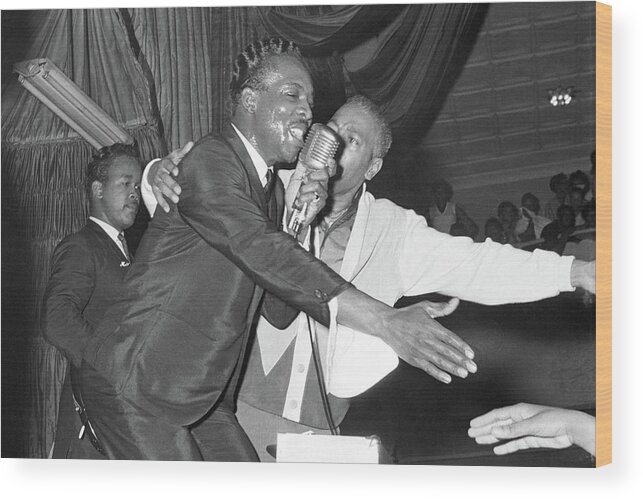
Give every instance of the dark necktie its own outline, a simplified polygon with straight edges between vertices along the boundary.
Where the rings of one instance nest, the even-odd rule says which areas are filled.
[[[268,169],[265,176],[266,180],[266,182],[264,186],[264,191],[267,200],[270,199],[274,182],[273,183],[274,178],[274,174],[272,170]]]
[[[126,240],[122,231],[118,234],[118,238],[121,243],[123,249],[126,257],[128,261],[131,261],[130,253],[127,244]]]

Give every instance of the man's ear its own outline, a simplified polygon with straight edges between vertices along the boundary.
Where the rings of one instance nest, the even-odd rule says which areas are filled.
[[[96,180],[92,182],[92,194],[94,198],[101,199],[103,196],[103,185],[100,181]]]
[[[249,114],[253,114],[256,112],[257,104],[257,93],[252,89],[246,86],[241,93],[240,100],[240,104]]]
[[[365,175],[366,180],[372,180],[379,172],[382,166],[383,162],[383,158],[373,158],[370,163],[367,171]]]

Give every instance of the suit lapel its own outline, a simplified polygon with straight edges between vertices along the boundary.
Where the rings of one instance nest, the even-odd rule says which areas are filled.
[[[93,220],[88,220],[87,227],[94,232],[101,242],[103,246],[110,248],[110,251],[114,253],[115,257],[119,259],[121,263],[120,264],[121,267],[129,267],[130,263],[127,259],[123,253],[121,249],[111,237],[97,224]],[[133,262],[133,255],[130,256]]]
[[[258,202],[264,212],[267,213],[267,203],[262,183],[258,176],[256,169],[243,143],[234,129],[231,124],[227,124],[222,131],[221,135],[231,147],[239,159],[243,167],[246,171],[250,180],[251,194],[253,199]]]

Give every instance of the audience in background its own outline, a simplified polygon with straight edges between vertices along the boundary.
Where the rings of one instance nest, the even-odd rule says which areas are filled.
[[[509,244],[527,249],[534,249],[540,247],[562,254],[567,243],[583,239],[595,240],[596,213],[595,200],[595,182],[596,150],[590,153],[591,169],[589,174],[581,170],[577,170],[570,174],[560,173],[551,177],[549,185],[554,195],[545,205],[542,216],[539,198],[530,191],[522,196],[520,210],[511,201],[505,200],[498,205],[496,217],[491,217],[486,220],[484,228],[484,238],[504,244]],[[429,209],[430,225],[436,230],[456,236],[466,236],[474,238],[478,231],[478,227],[462,208],[452,201],[453,193],[452,185],[440,178],[431,184],[432,203]],[[543,238],[545,243],[538,246]]]
[[[582,210],[585,204],[585,193],[579,188],[574,187],[570,190],[569,197],[569,204],[572,208],[574,212],[575,218],[575,226],[582,226],[586,223],[582,215]]]
[[[432,198],[432,203],[429,209],[430,225],[435,229],[441,232],[450,234],[454,236],[466,236],[474,239],[478,232],[478,225],[470,218],[462,207],[451,201],[453,194],[453,190],[451,185],[443,179],[439,179],[431,184]]]
[[[589,176],[584,172],[580,170],[577,170],[569,176],[570,190],[575,188],[580,189],[583,193],[583,200],[587,201],[592,199],[591,186],[591,182]]]
[[[552,220],[539,215],[540,209],[539,199],[533,193],[527,193],[522,196],[521,203],[520,218],[516,225],[516,233],[522,242],[526,242],[541,238],[542,231]]]
[[[518,243],[519,241],[516,231],[517,223],[520,217],[518,208],[510,201],[503,201],[498,206],[497,212],[498,218],[501,224],[505,239],[506,239],[506,243],[514,245]]]
[[[579,240],[571,235],[575,230],[575,214],[573,208],[568,205],[560,205],[557,211],[557,216],[555,220],[544,228],[541,235],[544,240],[541,248],[552,251],[562,255],[565,245],[569,242],[578,242]]]
[[[501,222],[495,217],[491,217],[486,221],[485,226],[485,240],[490,239],[495,242],[503,244],[507,243],[506,236],[505,236]]]
[[[569,179],[564,173],[560,173],[553,176],[550,180],[550,190],[554,193],[554,197],[549,200],[545,205],[544,212],[544,216],[553,221],[556,217],[558,207],[565,204],[568,204],[569,184]]]

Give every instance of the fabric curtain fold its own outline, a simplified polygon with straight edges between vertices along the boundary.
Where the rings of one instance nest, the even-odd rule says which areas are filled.
[[[85,191],[85,170],[93,152],[93,148],[52,112],[19,85],[16,78],[3,93],[2,119],[3,288],[8,280],[10,292],[21,299],[11,301],[12,309],[3,314],[2,340],[3,346],[3,367],[10,352],[20,352],[24,365],[18,368],[23,376],[22,387],[8,420],[15,414],[28,415],[17,424],[29,424],[19,457],[47,457],[53,442],[60,388],[65,367],[65,359],[43,340],[40,328],[41,303],[50,272],[50,259],[56,245],[64,237],[78,230],[85,224],[88,212]],[[150,104],[149,87],[129,44],[125,29],[114,9],[91,10],[51,10],[35,34],[24,59],[48,57],[135,138],[144,157],[156,157],[166,149],[158,132]]]
[[[344,51],[377,34],[392,19],[396,17],[404,6],[397,5],[354,5],[352,6],[262,7],[257,8],[258,16],[267,31],[277,33],[284,38],[292,40],[305,49],[310,53],[321,52],[329,54],[335,51]]]
[[[212,47],[212,8],[170,8],[168,9],[132,9],[132,18],[137,39],[150,68],[156,85],[157,100],[164,131],[165,139],[170,150],[182,147],[188,140],[197,140],[212,130],[211,56],[210,51]]]
[[[438,5],[407,5],[404,12],[395,21],[389,36],[381,40],[375,55],[366,66],[355,71],[349,72],[349,77],[358,93],[362,93],[380,105],[396,134],[396,139],[406,142],[419,140],[426,134],[474,45],[488,6],[484,4],[442,4]]]

